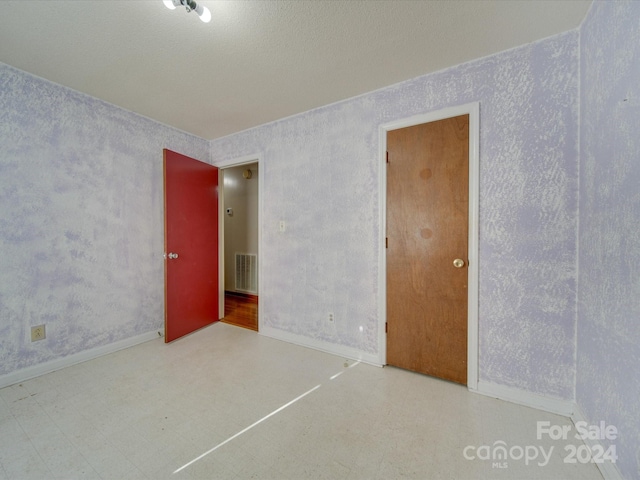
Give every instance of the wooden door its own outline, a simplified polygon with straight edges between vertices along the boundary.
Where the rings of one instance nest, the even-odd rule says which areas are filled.
[[[469,147],[469,114],[387,132],[388,165],[387,169],[387,364],[464,384],[467,382],[467,322]]]
[[[218,169],[208,164],[165,149],[164,156],[165,247],[165,342],[169,342],[219,320],[218,263]]]

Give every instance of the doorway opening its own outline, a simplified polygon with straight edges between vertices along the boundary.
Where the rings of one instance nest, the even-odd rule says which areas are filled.
[[[416,357],[424,357],[450,340],[453,330],[458,329],[458,343],[463,350],[457,358],[464,362],[463,370],[454,381],[465,384],[471,390],[477,390],[478,372],[478,225],[479,179],[478,147],[479,143],[479,103],[473,103],[413,117],[381,126],[380,135],[381,256],[380,263],[383,270],[380,280],[381,293],[379,338],[382,365],[406,362],[404,368],[415,369],[416,358],[405,350],[413,350]],[[429,164],[400,167],[401,157],[419,155],[406,149],[410,138],[420,148],[433,148],[440,157],[443,148],[449,148],[443,132],[449,130],[457,138],[458,158],[464,157],[464,163],[457,162],[465,172],[460,178],[451,175],[451,167]],[[464,195],[464,207],[459,202],[452,210],[464,208],[466,216],[459,217],[464,224],[457,235],[467,237],[451,250],[448,213],[440,220],[425,217],[416,221],[416,214],[429,205],[435,204],[450,195],[457,199]],[[428,306],[414,314],[403,314],[416,316],[414,324],[404,324],[397,312],[397,306],[418,302],[414,296],[400,299],[408,293],[404,289],[412,290],[418,296],[427,291],[423,299]],[[414,272],[418,263],[425,263],[429,274],[435,274],[434,281],[445,271],[456,277],[437,286],[425,279],[426,271]],[[413,241],[418,257],[396,257],[387,246],[402,250]],[[445,290],[462,290],[465,308],[452,315],[457,306]],[[439,178],[445,178],[443,191],[430,198],[421,198],[424,189],[434,188]],[[464,329],[452,326],[446,317],[457,314]],[[391,158],[387,164],[387,152],[389,148],[396,151],[396,167],[387,167],[395,161]],[[417,190],[411,194],[405,183],[418,182]],[[399,175],[397,171],[389,172],[389,168],[402,168],[411,170]],[[424,360],[430,369],[440,358]],[[433,133],[425,134],[420,128],[428,124]],[[396,183],[396,191],[387,191],[389,182]],[[443,378],[448,377],[434,368],[433,375]],[[396,238],[387,238],[390,228],[395,230]],[[439,242],[438,253],[430,257],[424,257],[426,251],[431,256]],[[399,224],[397,217],[406,213],[406,219]],[[457,193],[451,193],[456,182],[460,188]],[[402,131],[407,140],[400,140],[398,135]],[[406,332],[416,328],[414,336]],[[406,344],[389,344],[403,340]],[[392,277],[400,271],[401,277]],[[450,349],[443,346],[442,353]],[[424,141],[427,134],[431,140]]]
[[[261,205],[260,185],[261,173],[258,159],[254,157],[251,161],[239,161],[220,167],[221,180],[219,215],[220,241],[220,314],[222,322],[256,331],[259,329],[259,272],[260,220]]]

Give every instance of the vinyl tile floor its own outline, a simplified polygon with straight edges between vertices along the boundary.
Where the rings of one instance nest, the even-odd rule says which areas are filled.
[[[566,441],[537,438],[537,421],[560,426],[572,424],[567,418],[472,393],[464,387],[391,367],[376,367],[268,338],[243,328],[218,323],[168,345],[158,339],[0,389],[0,480],[9,479],[392,479],[602,479],[595,464],[566,463],[568,449],[578,441],[570,438]],[[496,460],[485,458],[503,452],[507,458]]]

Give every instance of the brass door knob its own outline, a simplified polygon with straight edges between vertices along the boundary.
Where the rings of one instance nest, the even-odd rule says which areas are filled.
[[[458,258],[453,261],[453,263],[454,267],[458,268],[462,268],[465,264],[464,260]]]

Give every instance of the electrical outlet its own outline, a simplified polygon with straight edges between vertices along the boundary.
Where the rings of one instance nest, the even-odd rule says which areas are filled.
[[[31,327],[31,341],[33,342],[45,339],[46,338],[45,325],[41,325],[37,326]]]
[[[328,316],[328,322],[333,325],[334,323],[334,315],[333,313],[329,313]]]

